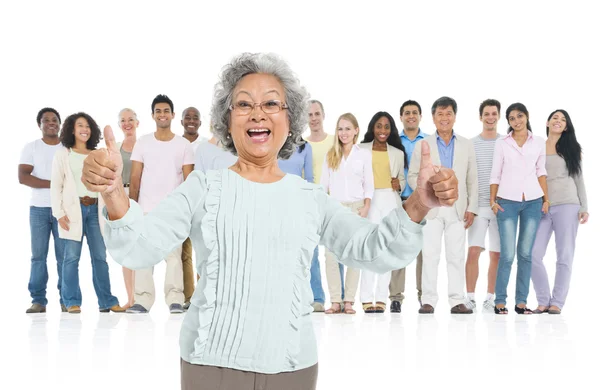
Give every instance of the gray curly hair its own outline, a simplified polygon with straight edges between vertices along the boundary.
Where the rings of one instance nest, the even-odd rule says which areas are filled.
[[[285,89],[285,101],[288,106],[287,113],[290,126],[289,130],[291,135],[287,138],[285,143],[278,154],[278,158],[287,159],[293,154],[297,147],[305,143],[302,134],[308,122],[308,103],[309,95],[307,91],[301,84],[287,63],[276,55],[271,53],[243,53],[235,58],[223,68],[219,82],[215,85],[211,115],[213,123],[213,133],[221,142],[224,149],[237,156],[237,152],[233,140],[229,137],[230,119],[231,112],[229,108],[232,103],[232,95],[235,88],[241,79],[248,74],[262,73],[273,75],[279,79]]]

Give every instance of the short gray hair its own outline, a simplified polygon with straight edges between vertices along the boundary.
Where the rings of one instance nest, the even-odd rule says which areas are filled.
[[[123,108],[123,109],[119,111],[118,117],[119,121],[120,121],[122,114],[126,112],[131,112],[137,121],[137,118],[138,120],[136,112],[133,109],[129,108]]]
[[[241,79],[246,75],[260,73],[274,75],[282,83],[285,93],[285,101],[288,106],[287,113],[290,126],[290,134],[277,156],[282,159],[288,159],[300,145],[305,143],[302,136],[308,121],[308,103],[309,95],[307,91],[301,84],[287,63],[276,55],[269,53],[243,53],[235,58],[223,68],[219,81],[215,86],[211,116],[213,124],[213,134],[221,141],[223,148],[235,155],[237,154],[232,138],[228,138],[230,125],[230,112],[229,108],[232,103],[232,97],[233,91]]]

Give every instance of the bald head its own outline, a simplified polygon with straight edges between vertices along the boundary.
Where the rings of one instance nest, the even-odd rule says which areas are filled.
[[[191,136],[197,136],[198,130],[201,125],[201,120],[200,113],[198,109],[194,107],[189,107],[182,111],[182,118],[181,123],[184,129],[184,134]]]

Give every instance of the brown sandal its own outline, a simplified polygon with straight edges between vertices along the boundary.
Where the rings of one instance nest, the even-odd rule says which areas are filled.
[[[375,313],[384,313],[386,309],[386,304],[382,302],[376,302],[375,306],[376,308]]]
[[[340,314],[341,312],[341,304],[337,302],[333,303],[332,303],[331,307],[323,312],[326,314]],[[337,304],[337,308],[336,306]]]
[[[353,302],[344,301],[344,313],[352,315],[352,314],[356,314],[356,311],[352,308]]]

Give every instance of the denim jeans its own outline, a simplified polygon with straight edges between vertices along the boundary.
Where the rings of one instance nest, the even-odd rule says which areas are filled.
[[[497,202],[504,211],[498,210],[497,217],[500,239],[500,258],[497,275],[495,291],[496,297],[495,304],[506,304],[507,289],[513,261],[516,253],[518,261],[515,300],[516,304],[526,304],[529,291],[532,263],[532,251],[539,223],[542,216],[542,198],[519,202],[499,198]],[[519,228],[517,242],[517,223]]]
[[[325,299],[325,294],[322,286],[322,282],[320,266],[318,255],[319,255],[319,247],[317,246],[314,251],[313,257],[310,270],[311,276],[310,281],[311,285],[311,289],[313,293],[313,302],[318,302],[324,305]],[[339,265],[341,281],[342,293],[342,300],[344,297],[344,266],[340,263]]]
[[[118,299],[111,294],[108,263],[106,261],[106,247],[100,229],[98,217],[98,204],[87,206],[81,205],[83,234],[86,238],[90,253],[92,264],[93,285],[98,299],[98,304],[100,309],[106,309],[118,304]],[[79,282],[79,262],[81,254],[83,238],[79,241],[65,239],[65,255],[63,264],[62,293],[64,303],[67,307],[76,306],[81,306],[82,298]]]
[[[64,240],[59,237],[57,220],[52,215],[51,207],[40,207],[30,206],[30,222],[31,250],[32,252],[30,278],[28,288],[32,299],[32,303],[36,303],[45,306],[47,305],[46,291],[48,279],[47,258],[49,248],[50,236],[52,234],[54,241],[54,245],[55,257],[57,262],[58,286],[60,299],[60,303],[63,304],[61,293],[61,287],[62,267],[64,255]]]

